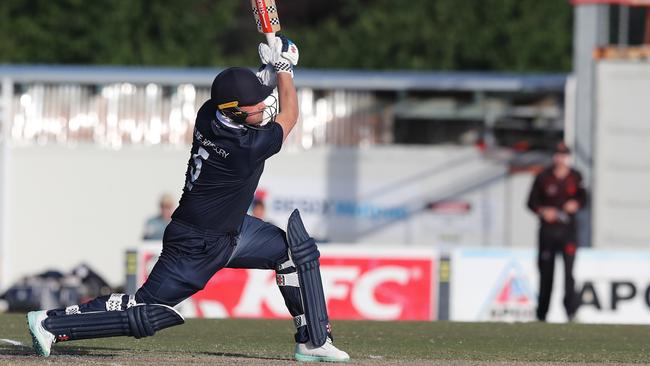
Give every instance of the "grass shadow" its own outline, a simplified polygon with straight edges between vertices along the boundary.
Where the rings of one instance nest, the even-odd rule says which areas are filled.
[[[248,359],[270,360],[285,361],[291,361],[294,360],[290,358],[274,357],[270,357],[256,356],[244,354],[224,352],[200,352],[200,354],[212,356],[227,357],[232,357]]]
[[[125,348],[103,347],[77,346],[66,346],[62,347],[53,347],[51,355],[54,356],[58,355],[65,356],[87,356],[101,358],[107,358],[114,357],[116,352],[129,351],[130,349]],[[0,346],[0,356],[37,356],[34,350],[31,346],[23,345],[21,346],[14,346],[10,347],[4,346]]]
[[[127,351],[131,351],[134,349],[128,348],[107,347],[97,346],[77,346],[73,346],[53,347],[52,354],[78,356],[106,357],[114,357],[115,353]]]
[[[32,347],[24,345],[10,346],[11,347],[2,345],[0,348],[0,356],[27,356],[36,355]]]

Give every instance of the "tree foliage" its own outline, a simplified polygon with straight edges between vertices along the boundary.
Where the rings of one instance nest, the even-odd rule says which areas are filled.
[[[294,39],[301,49],[301,66],[315,68],[557,71],[569,70],[571,64],[572,10],[567,0],[314,0],[277,0],[283,25],[288,36]],[[256,44],[264,39],[255,31],[248,0],[5,0],[0,3],[0,62],[11,63],[108,64],[179,66],[223,66],[233,64],[256,65]]]

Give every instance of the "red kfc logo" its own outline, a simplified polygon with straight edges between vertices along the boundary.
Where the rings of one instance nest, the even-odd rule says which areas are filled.
[[[435,320],[434,306],[435,271],[433,258],[394,258],[374,257],[370,255],[330,255],[324,254],[321,258],[321,275],[330,319],[412,320]],[[273,271],[230,269],[222,269],[210,280],[203,291],[196,293],[184,306],[183,311],[187,316],[210,317],[283,318],[290,317],[277,286],[278,279]]]
[[[429,259],[422,260],[412,259],[382,259],[364,258],[326,257],[321,259],[321,268],[326,298],[330,315],[334,319],[412,320],[432,320],[433,294],[433,262]]]

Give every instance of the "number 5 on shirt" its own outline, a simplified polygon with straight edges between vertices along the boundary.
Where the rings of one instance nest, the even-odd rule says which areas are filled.
[[[190,167],[190,171],[186,185],[187,190],[191,191],[193,187],[201,172],[203,160],[208,160],[209,154],[203,147],[199,147],[198,154],[192,154],[192,158],[191,162],[194,165]]]

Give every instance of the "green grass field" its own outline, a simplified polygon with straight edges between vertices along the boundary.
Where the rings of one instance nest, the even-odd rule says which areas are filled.
[[[650,326],[559,324],[526,323],[522,324],[433,322],[391,322],[333,321],[336,344],[351,355],[354,364],[385,365],[437,364],[442,365],[480,364],[485,365],[588,363],[624,364],[629,363],[650,363]],[[23,314],[0,315],[0,365],[60,364],[83,365],[174,365],[178,364],[207,365],[251,364],[256,365],[279,365],[291,362],[293,343],[291,321],[245,320],[189,320],[185,325],[160,331],[156,336],[138,340],[125,337],[63,343],[55,345],[48,359],[37,358],[33,353]],[[4,340],[20,341],[23,345],[12,345]]]

